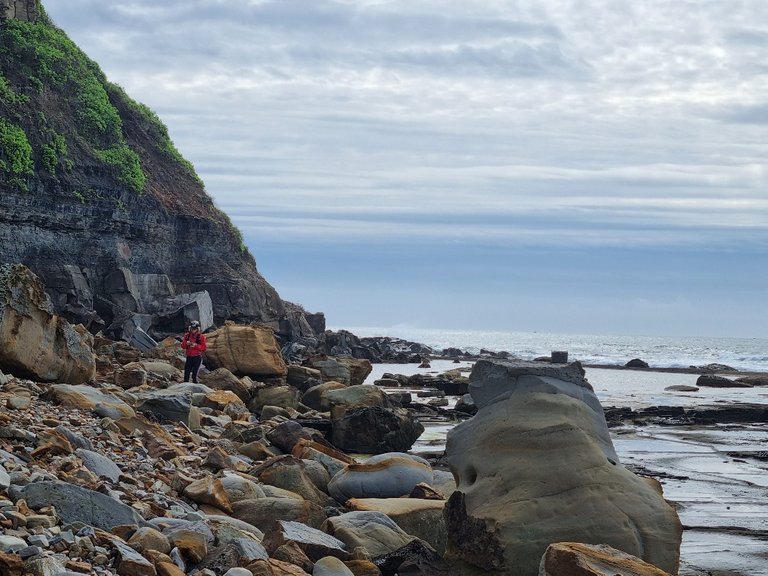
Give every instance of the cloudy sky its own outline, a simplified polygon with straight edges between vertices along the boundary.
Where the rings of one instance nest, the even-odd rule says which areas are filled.
[[[763,0],[639,0],[635,2],[588,0],[44,0],[48,13],[102,68],[109,78],[161,115],[180,151],[194,163],[210,194],[241,229],[261,271],[283,297],[325,314],[331,327],[380,326],[612,334],[768,336],[768,3]]]

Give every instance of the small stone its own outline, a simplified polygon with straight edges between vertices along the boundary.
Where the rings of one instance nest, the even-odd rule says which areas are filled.
[[[48,548],[49,544],[48,538],[44,535],[34,535],[30,536],[27,540],[30,545],[34,546],[38,546],[44,548]]]
[[[36,556],[42,553],[43,549],[38,546],[28,546],[23,548],[17,552],[21,558],[25,560],[32,557]]]
[[[69,560],[65,566],[66,569],[74,572],[87,574],[91,572],[93,567],[90,563],[83,561],[73,560]]]

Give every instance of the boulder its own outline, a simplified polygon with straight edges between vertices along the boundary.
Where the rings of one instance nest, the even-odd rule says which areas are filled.
[[[327,402],[323,402],[324,395],[329,391],[345,389],[348,386],[335,380],[330,380],[310,387],[306,390],[301,397],[301,403],[314,410],[323,412],[328,411],[329,407]]]
[[[326,556],[333,556],[342,560],[350,559],[350,554],[346,549],[344,542],[322,531],[298,522],[288,521],[277,521],[265,535],[262,543],[267,551],[271,554],[287,542],[295,542],[309,559],[314,562]]]
[[[271,328],[264,326],[240,326],[232,324],[228,324],[222,328],[206,335],[207,341],[207,350],[205,354],[205,365],[211,369],[226,368],[234,374],[240,376],[269,377],[284,377],[287,373],[287,367],[280,352],[280,348]]]
[[[249,500],[243,500],[233,503],[233,516],[254,526],[263,532],[269,531],[275,521],[282,520],[300,522],[312,527],[319,528],[326,518],[323,508],[316,504],[305,500],[292,498],[268,497]]]
[[[137,416],[134,410],[122,400],[114,395],[86,385],[55,384],[51,387],[44,397],[50,399],[64,407],[91,411],[101,416],[108,417],[116,420],[125,417],[129,418]]]
[[[287,378],[287,383],[297,388],[303,392],[322,381],[322,374],[319,370],[308,367],[295,364],[288,365]]]
[[[79,448],[74,452],[83,462],[84,466],[98,477],[105,477],[114,483],[117,483],[122,472],[120,468],[110,459],[97,452],[87,449]]]
[[[320,371],[323,381],[327,381],[334,380],[346,385],[358,385],[363,383],[372,370],[372,366],[369,360],[365,359],[359,359],[347,356],[330,357],[323,355],[310,358],[305,365]]]
[[[418,457],[402,453],[386,453],[372,457],[362,464],[356,463],[350,464],[344,469],[332,477],[328,487],[329,493],[341,504],[350,498],[396,498],[408,495],[418,483],[430,483],[433,478],[433,470],[427,461]]]
[[[542,558],[538,574],[540,576],[571,576],[577,574],[581,576],[670,576],[669,573],[638,558],[606,545],[602,544],[594,545],[570,542],[561,542],[550,545]]]
[[[697,377],[696,385],[702,387],[731,388],[749,388],[753,387],[752,384],[742,381],[733,380],[729,378],[711,374],[704,374]]]
[[[446,502],[445,500],[426,500],[411,498],[367,498],[363,499],[351,499],[347,501],[347,505],[351,510],[360,511],[374,511],[382,513],[389,517],[406,533],[428,543],[437,552],[441,555],[445,553],[447,534],[443,512]]]
[[[649,368],[649,364],[641,359],[636,358],[627,362],[625,365],[626,368]]]
[[[312,572],[312,576],[355,576],[355,573],[347,567],[343,561],[333,556],[327,556],[319,559],[315,564]]]
[[[64,523],[81,522],[103,530],[110,531],[116,526],[133,524],[141,526],[146,525],[137,511],[115,499],[98,492],[63,482],[42,481],[29,484],[23,488],[23,497],[30,508],[37,509],[47,506],[54,506],[60,519]]]
[[[291,386],[270,386],[257,389],[254,396],[248,403],[248,408],[254,413],[259,414],[265,406],[271,406],[283,408],[295,409],[299,403],[299,391],[295,388]]]
[[[308,473],[304,462],[289,455],[274,457],[251,470],[249,474],[257,478],[263,483],[290,491],[298,494],[305,499],[321,506],[331,505],[335,504],[330,497],[316,486]]]
[[[230,503],[234,503],[243,500],[262,498],[266,495],[261,486],[255,481],[238,474],[231,473],[229,474],[225,473],[219,480],[226,496]]]
[[[80,384],[92,381],[96,374],[96,363],[92,348],[93,342],[92,335],[81,326],[77,328],[61,317],[54,314],[52,304],[40,280],[25,266],[20,264],[10,265],[0,265],[0,367],[4,372],[21,377],[28,377],[45,382],[66,382],[72,384]]]
[[[239,378],[226,368],[222,367],[200,375],[199,379],[201,383],[215,390],[227,390],[235,393],[238,397],[247,402],[250,398],[253,387],[253,383],[247,378]]]
[[[470,570],[502,575],[536,575],[543,551],[553,542],[574,541],[606,543],[673,573],[677,573],[682,528],[676,512],[663,498],[658,482],[637,476],[608,456],[614,453],[609,437],[604,435],[590,394],[577,392],[586,389],[571,366],[542,365],[544,372],[525,377],[525,371],[536,367],[503,363],[498,367],[485,366],[471,375],[471,392],[480,409],[473,418],[456,426],[448,435],[446,453],[449,465],[457,481],[457,489],[446,503],[445,516],[448,535],[447,558]],[[477,375],[489,376],[489,390],[483,390],[485,381]],[[501,374],[515,374],[506,384]]]
[[[291,453],[295,457],[304,460],[312,460],[320,463],[327,471],[331,478],[346,467],[348,465],[356,462],[353,458],[342,452],[315,441],[301,439],[295,444]]]
[[[340,389],[328,390],[323,393],[321,397],[320,406],[320,411],[327,411],[334,406],[374,406],[386,408],[392,407],[392,403],[390,402],[386,393],[374,385],[367,385],[361,384]]]
[[[332,411],[332,444],[343,451],[356,453],[377,454],[389,452],[404,452],[410,449],[424,430],[423,425],[406,409],[359,406],[337,406]]]
[[[299,423],[293,420],[289,420],[279,424],[267,433],[267,439],[275,446],[286,453],[290,453],[297,442],[302,439],[312,441],[312,434]]]
[[[380,512],[372,511],[355,511],[328,518],[322,526],[322,530],[344,542],[348,551],[362,546],[372,558],[393,552],[415,539],[400,528],[391,518]]]
[[[605,420],[603,409],[592,387],[584,377],[584,371],[580,363],[576,362],[565,365],[549,365],[532,362],[516,362],[485,360],[480,360],[474,366],[470,375],[469,391],[478,409],[509,398],[514,394],[520,395],[532,392],[554,394],[564,394],[578,400],[590,410],[592,424],[584,430],[592,434],[609,460],[618,463],[619,459],[615,452]]]

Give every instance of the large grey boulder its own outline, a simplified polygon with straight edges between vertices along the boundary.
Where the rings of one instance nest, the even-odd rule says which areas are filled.
[[[430,483],[433,479],[433,470],[427,461],[419,457],[401,453],[386,453],[374,456],[363,463],[353,463],[333,476],[328,486],[328,491],[338,502],[343,503],[350,498],[396,498],[408,495],[418,483]]]
[[[355,511],[328,518],[322,526],[322,530],[344,542],[348,551],[363,546],[372,558],[390,553],[400,548],[416,538],[408,534],[403,530],[390,518],[384,514],[376,511]]]
[[[143,526],[147,524],[135,509],[107,495],[74,485],[63,482],[53,482],[45,481],[28,484],[23,491],[23,496],[30,508],[37,509],[47,506],[54,506],[62,523],[82,522],[91,526],[108,531],[119,525],[136,525]]]
[[[375,454],[390,452],[404,452],[410,449],[424,430],[423,425],[406,409],[362,406],[336,406],[331,410],[332,422],[332,444],[343,451],[356,453]]]
[[[551,543],[564,541],[605,543],[672,573],[677,573],[682,528],[676,512],[664,499],[658,482],[637,476],[616,462],[611,444],[587,383],[579,381],[580,366],[546,366],[484,362],[471,376],[470,391],[480,409],[475,416],[449,431],[446,450],[449,465],[458,483],[444,510],[448,535],[447,557],[466,574],[488,574],[516,576],[537,576],[540,557]]]

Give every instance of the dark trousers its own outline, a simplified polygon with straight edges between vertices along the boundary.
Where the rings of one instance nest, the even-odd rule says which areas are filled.
[[[193,384],[198,382],[198,373],[202,363],[202,356],[188,356],[186,358],[184,370],[184,382],[188,382],[191,374]]]

